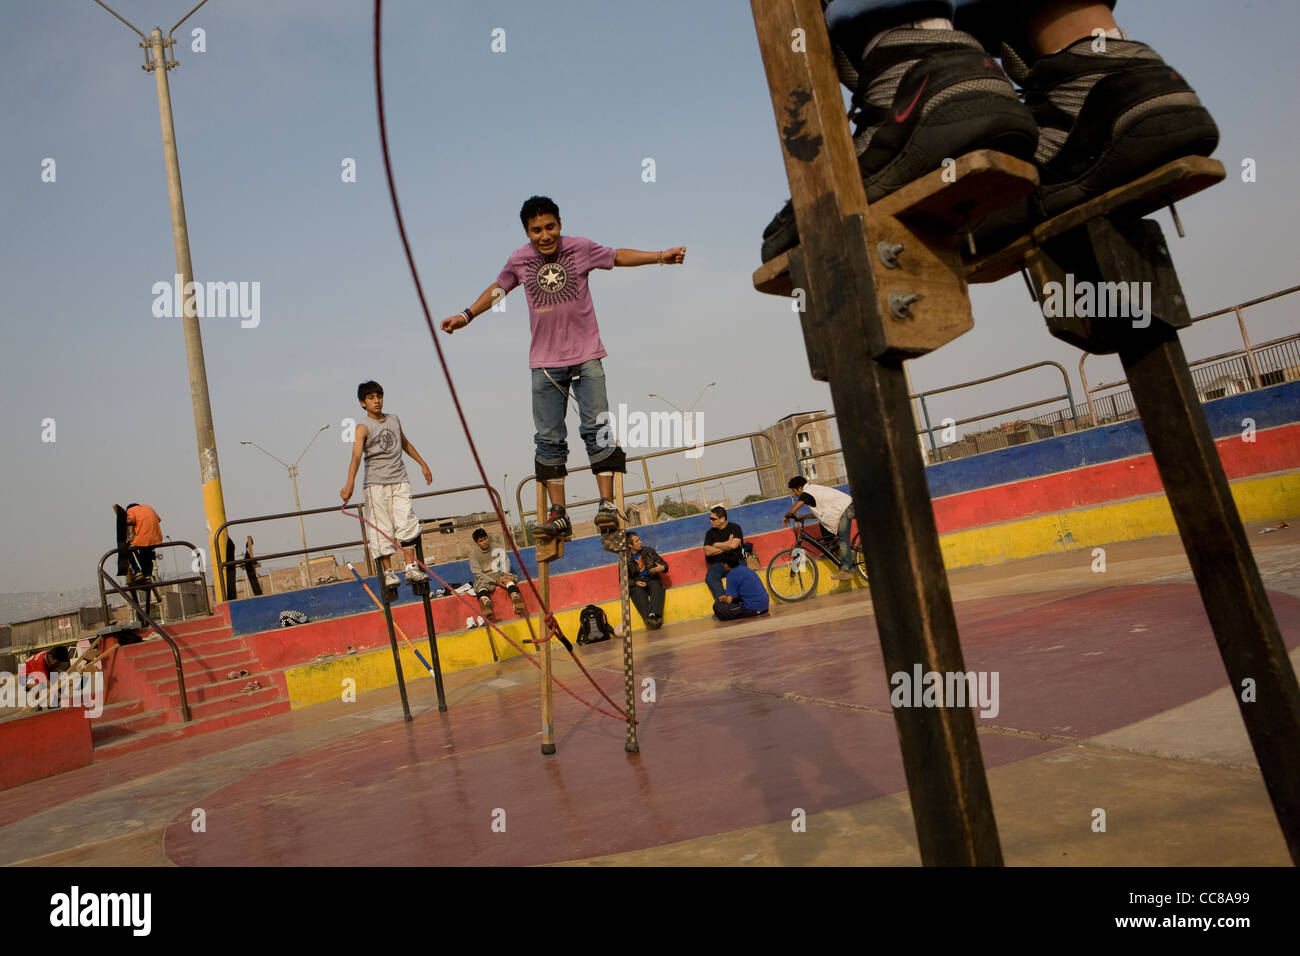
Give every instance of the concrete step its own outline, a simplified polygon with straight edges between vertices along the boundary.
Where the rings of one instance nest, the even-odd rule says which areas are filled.
[[[199,703],[214,701],[245,693],[245,686],[254,680],[261,684],[261,689],[276,686],[273,678],[264,673],[260,675],[251,673],[246,677],[191,685],[187,680],[186,691],[187,698],[192,710]],[[148,699],[156,705],[179,711],[180,705],[180,697],[175,678],[151,687]]]
[[[151,728],[167,725],[167,711],[160,709],[155,710],[145,711],[127,717],[106,722],[94,722],[91,729],[92,741],[97,749],[104,744],[139,734]]]
[[[200,734],[227,728],[289,711],[290,707],[287,699],[266,703],[260,703],[242,710],[236,710],[181,724],[167,723],[138,732],[126,734],[104,744],[96,746],[94,758],[96,762],[121,756]]]
[[[231,653],[242,649],[247,651],[247,643],[241,638],[233,637],[228,632],[201,643],[192,643],[186,640],[177,641],[178,648],[183,664],[188,661],[200,662],[215,655]],[[160,639],[146,644],[123,648],[118,654],[126,657],[137,671],[163,666],[173,666],[174,659],[169,645]]]
[[[145,705],[142,699],[137,698],[131,700],[109,703],[105,705],[103,712],[99,717],[91,718],[92,724],[109,723],[143,712]]]
[[[273,683],[264,680],[261,689],[250,692],[237,691],[211,700],[197,700],[193,697],[190,698],[191,715],[194,721],[234,712],[280,701],[287,703],[283,689]],[[168,723],[184,723],[180,708],[178,695],[175,695],[175,705],[167,709]]]
[[[189,661],[182,653],[182,670],[188,686],[226,681],[228,673],[242,669],[253,671],[258,664],[250,650],[244,649],[230,653],[207,656],[198,661]],[[176,672],[174,662],[169,658],[167,662],[142,669],[137,663],[136,672],[142,681],[154,685],[170,682],[174,686],[176,682]]]

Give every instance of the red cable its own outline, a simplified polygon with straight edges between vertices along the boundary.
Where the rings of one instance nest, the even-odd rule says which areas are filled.
[[[403,248],[421,307],[455,408],[476,466],[485,486],[490,484],[480,458],[434,326],[405,229],[392,171],[386,128],[382,76],[381,32],[382,0],[375,0],[374,15],[374,53],[378,122],[386,179]],[[549,626],[558,632],[558,626],[547,602],[543,601],[526,567],[495,496],[489,495],[493,509],[501,525],[506,542],[517,559],[520,568],[539,605],[545,613]],[[606,701],[628,720],[627,715],[596,682],[572,649],[568,648],[570,655],[584,675]],[[530,619],[527,626],[536,643]],[[586,704],[602,713],[599,708]]]

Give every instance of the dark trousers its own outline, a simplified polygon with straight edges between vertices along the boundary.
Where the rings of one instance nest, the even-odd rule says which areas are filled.
[[[130,549],[130,564],[141,575],[147,577],[152,575],[156,554],[154,547],[140,547]]]
[[[662,619],[665,605],[665,588],[657,577],[647,577],[645,588],[638,586],[635,582],[630,582],[629,589],[630,598],[644,622],[652,614]]]
[[[767,611],[760,612],[746,607],[739,603],[725,603],[717,600],[713,607],[713,612],[716,617],[722,620],[734,620],[758,615]]]
[[[724,580],[727,569],[724,563],[720,560],[707,565],[705,583],[715,600],[723,594],[725,590]]]

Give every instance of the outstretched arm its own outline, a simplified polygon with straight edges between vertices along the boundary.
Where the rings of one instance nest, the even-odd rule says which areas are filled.
[[[469,308],[472,317],[477,317],[490,308],[498,298],[506,294],[495,281],[474,302]],[[466,327],[473,320],[462,312],[444,319],[440,324],[440,328],[445,332],[450,334],[459,329]]]
[[[640,266],[654,264],[664,265],[669,264],[683,264],[685,255],[686,247],[675,247],[664,251],[648,252],[621,248],[616,250],[615,267],[622,267]]]

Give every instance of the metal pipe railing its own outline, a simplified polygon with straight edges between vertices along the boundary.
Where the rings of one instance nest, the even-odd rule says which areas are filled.
[[[692,485],[700,485],[725,478],[771,470],[779,474],[779,460],[777,456],[775,443],[770,436],[763,432],[751,432],[704,442],[691,447],[701,449],[736,441],[760,439],[768,444],[772,462],[720,473],[698,476],[693,480],[655,485],[649,475],[649,460],[682,453],[682,448],[666,449],[648,454],[627,458],[627,464],[641,463],[645,488],[634,492],[624,491],[624,498],[646,495],[653,519],[658,517],[653,495],[655,491],[668,491]],[[521,479],[516,488],[516,499],[526,544],[533,544],[532,537],[526,523],[528,512],[523,509],[523,489],[531,482],[536,482],[536,475],[528,475]],[[566,507],[579,508],[599,502],[599,497],[575,502]]]
[[[1050,360],[1035,363],[989,376],[940,388],[926,390],[909,396],[909,399],[919,399],[925,426],[916,430],[916,435],[927,434],[932,455],[937,457],[938,447],[934,438],[934,427],[930,419],[926,397],[945,393],[993,381],[1042,367],[1051,366],[1059,370],[1063,377],[1065,393],[1040,400],[994,411],[953,422],[951,427],[1047,404],[1064,399],[1069,402],[1069,412],[1077,430],[1078,422],[1074,408],[1073,395],[1066,370],[1058,363]],[[796,460],[802,462],[842,454],[842,447],[799,458],[796,447]],[[837,418],[833,413],[801,422],[801,427]]]
[[[258,555],[255,560],[261,562],[302,555],[309,566],[310,554],[360,547],[364,549],[367,574],[374,573],[373,559],[370,553],[363,521],[364,503],[353,505],[308,509],[228,520],[221,525],[214,537],[220,538],[230,528],[241,525],[296,518],[305,516],[355,510],[361,530],[361,539],[327,545],[293,549],[265,555]],[[500,493],[490,485],[476,484],[460,487],[419,493],[411,496],[412,502],[420,500],[469,491],[486,490],[497,505],[501,507]],[[247,563],[248,559],[237,555],[228,562],[223,555],[216,558],[214,562],[217,578],[223,579],[227,568],[237,568]],[[421,525],[432,523],[440,519],[422,519]],[[234,595],[228,595],[227,600],[234,600]]]
[[[1193,324],[1230,313],[1234,313],[1237,319],[1244,348],[1217,358],[1221,358],[1244,353],[1254,376],[1256,387],[1260,387],[1261,380],[1256,367],[1255,351],[1285,340],[1285,338],[1261,345],[1251,346],[1241,310],[1300,291],[1300,284],[1286,289],[1218,310],[1203,314],[1192,319]],[[1091,405],[1090,397],[1092,393],[1123,384],[1128,384],[1126,380],[1100,385],[1090,390],[1083,369],[1084,362],[1088,356],[1086,352],[1080,359],[1079,372],[1085,395]],[[1189,368],[1216,359],[1212,358],[1189,363]]]
[[[200,582],[206,614],[211,615],[211,603],[209,599],[205,573],[204,575],[201,565],[196,574],[163,581],[152,581],[149,587],[155,590],[164,585],[177,585],[193,581]],[[171,540],[158,545],[148,546],[157,551],[169,547],[186,548],[193,554],[199,553],[193,544],[187,541]],[[109,611],[103,577],[98,582],[102,611],[105,623],[109,623]],[[140,550],[130,545],[113,549],[104,554],[99,563],[99,570],[104,573],[104,563],[110,558],[124,551]],[[184,599],[182,595],[182,617]]]
[[[182,715],[185,722],[191,722],[192,716],[188,702],[182,664],[178,647],[173,638],[141,608],[130,590],[121,586],[101,565],[113,552],[101,559],[99,573],[101,593],[105,582],[117,593],[122,596],[139,616],[139,620],[159,634],[171,649],[178,682],[178,690],[180,698]],[[206,596],[206,586],[204,592]]]

